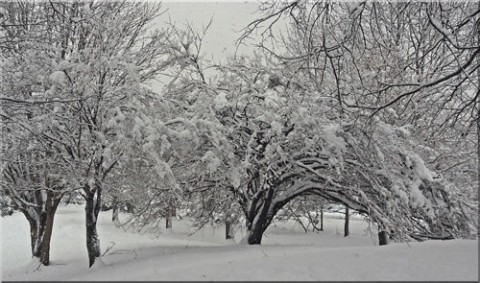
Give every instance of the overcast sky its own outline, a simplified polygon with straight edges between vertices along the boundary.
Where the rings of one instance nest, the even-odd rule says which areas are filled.
[[[201,54],[206,59],[213,63],[222,63],[227,57],[235,55],[236,49],[235,41],[240,37],[243,28],[256,19],[263,15],[259,10],[259,1],[231,1],[226,0],[220,1],[213,1],[199,0],[190,2],[181,0],[179,1],[162,1],[162,10],[167,11],[157,19],[159,25],[162,25],[170,21],[180,28],[184,28],[187,23],[194,27],[197,31],[201,31],[209,22],[213,18],[212,22],[203,40]],[[251,44],[260,42],[260,39],[254,39],[248,42],[251,45],[243,45],[238,48],[237,55],[252,55],[254,48]],[[158,90],[161,88],[162,83],[158,82],[151,82],[152,86]],[[158,80],[165,82],[169,81],[168,78],[160,76]]]
[[[235,50],[234,42],[240,35],[240,30],[260,15],[257,11],[258,9],[258,2],[222,1],[195,1],[191,2],[177,1],[169,1],[162,4],[163,8],[169,10],[159,19],[166,21],[170,15],[171,20],[181,26],[187,22],[200,30],[207,25],[213,16],[213,21],[204,39],[203,46],[203,51],[209,59],[213,56],[215,61],[222,60],[228,56],[234,54]],[[238,52],[251,52],[252,48],[243,47]]]

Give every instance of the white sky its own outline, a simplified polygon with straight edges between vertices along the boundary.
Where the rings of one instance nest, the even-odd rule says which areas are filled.
[[[213,21],[204,39],[202,49],[208,59],[214,58],[216,62],[225,59],[227,56],[234,55],[235,49],[234,41],[240,36],[241,29],[242,29],[261,14],[257,13],[258,7],[258,2],[220,1],[195,1],[191,2],[177,1],[162,2],[162,7],[169,10],[159,20],[167,21],[169,16],[174,23],[181,27],[187,22],[200,31],[205,27],[213,16]],[[242,47],[238,53],[247,53],[251,52],[252,48]]]
[[[235,42],[240,36],[243,28],[256,19],[263,15],[259,10],[259,1],[204,1],[162,1],[162,9],[167,11],[157,19],[159,26],[170,21],[180,28],[184,28],[187,23],[193,26],[200,33],[213,17],[213,20],[203,40],[201,54],[203,58],[208,60],[212,63],[220,63],[230,56],[235,55],[236,47]],[[237,55],[249,55],[253,54],[254,47],[251,45],[241,45],[237,51]],[[156,89],[160,88],[161,84],[157,82],[152,82],[151,85]],[[255,39],[246,43],[259,43]],[[160,76],[158,79],[164,81]]]

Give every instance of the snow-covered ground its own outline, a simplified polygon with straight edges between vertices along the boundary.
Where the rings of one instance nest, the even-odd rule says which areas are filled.
[[[235,241],[225,241],[223,228],[214,229],[208,226],[191,236],[187,235],[193,230],[182,219],[174,222],[173,230],[158,236],[128,232],[114,226],[110,219],[112,212],[100,212],[99,227],[103,255],[101,263],[89,269],[85,241],[83,206],[59,207],[55,222],[51,250],[51,266],[38,268],[30,263],[28,223],[19,212],[1,219],[2,235],[2,280],[125,280],[140,281],[153,280],[157,281],[170,280],[323,280],[393,280],[478,281],[478,241],[464,240],[434,241],[394,244],[379,247],[369,232],[368,224],[358,220],[351,221],[351,236],[343,237],[343,220],[332,217],[325,219],[325,231],[305,234],[301,228],[293,223],[277,223],[268,229],[261,246],[237,245],[245,231],[241,229],[237,231]]]

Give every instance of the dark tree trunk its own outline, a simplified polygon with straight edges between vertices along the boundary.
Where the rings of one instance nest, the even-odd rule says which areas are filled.
[[[46,215],[45,223],[45,227],[42,244],[41,249],[41,256],[40,260],[43,265],[47,266],[49,265],[50,247],[51,239],[53,231],[54,217],[59,204],[61,198],[55,198],[55,195],[51,192],[47,192],[47,200],[45,205]]]
[[[86,201],[85,211],[86,219],[86,239],[87,249],[89,261],[89,267],[91,267],[95,262],[97,258],[99,258],[101,253],[100,248],[100,242],[97,231],[96,227],[98,215],[101,207],[101,187],[99,184],[95,184],[95,186],[92,191],[88,185],[85,189]]]
[[[379,241],[379,245],[381,246],[383,245],[387,245],[388,241],[388,239],[386,231],[381,230],[383,231],[378,232]]]
[[[264,231],[265,231],[273,219],[273,218],[280,207],[276,208],[271,208],[274,193],[274,189],[269,189],[266,193],[265,197],[263,200],[263,204],[260,209],[256,214],[251,215],[249,223],[250,223],[248,231],[248,236],[247,240],[249,245],[257,245],[261,244],[262,239]]]
[[[126,202],[125,205],[126,211],[129,213],[134,213],[135,208],[133,204],[129,202]]]
[[[41,254],[40,261],[43,265],[48,266],[50,258],[49,259],[50,253],[50,244],[53,230],[54,214],[52,213],[53,214],[48,214],[47,217],[44,236],[43,235],[43,240],[41,244]]]
[[[61,197],[52,192],[47,192],[47,197],[44,211],[40,207],[34,212],[31,210],[21,210],[24,214],[29,222],[30,226],[31,247],[32,257],[37,258],[43,265],[48,266],[49,264],[50,248],[51,238],[53,230],[54,216],[60,202]],[[31,213],[35,213],[37,215],[31,215]]]
[[[324,227],[324,214],[323,207],[321,208],[320,219],[320,231],[323,231]]]
[[[43,245],[43,242],[46,224],[46,210],[42,209],[43,205],[43,193],[39,190],[35,192],[35,196],[36,204],[40,206],[38,207],[26,210],[25,213],[31,224],[31,230],[33,226],[34,227],[31,235],[32,239],[32,256],[40,260],[41,254],[41,249]],[[30,214],[33,209],[34,216]]]
[[[261,214],[255,225],[251,225],[251,229],[248,230],[248,244],[253,245],[260,245],[263,237],[263,235],[267,228],[268,228],[274,217],[278,211],[275,207],[272,211],[271,209],[269,214],[266,213],[265,215]]]
[[[114,223],[118,223],[119,219],[119,209],[117,205],[115,205],[114,207],[113,205],[112,214],[112,220]]]
[[[260,245],[261,243],[264,231],[263,227],[264,225],[258,222],[263,222],[261,221],[263,220],[259,219],[256,225],[253,225],[251,230],[248,231],[248,235],[249,234],[247,239],[249,245]]]
[[[167,215],[166,218],[166,229],[172,229],[172,217],[169,215]]]
[[[349,235],[349,209],[347,206],[345,209],[345,215],[344,232],[344,237],[350,236]]]
[[[277,212],[286,204],[299,195],[294,194],[287,198],[274,202],[275,190],[276,185],[272,179],[267,179],[263,188],[260,188],[260,181],[258,171],[251,177],[253,177],[248,186],[254,191],[257,192],[252,199],[243,198],[241,202],[242,208],[246,216],[247,234],[246,240],[249,245],[257,245],[261,244],[263,234],[273,220]]]
[[[41,255],[41,249],[43,245],[43,240],[45,232],[46,223],[45,219],[45,214],[38,213],[38,223],[35,219],[35,216],[26,215],[27,219],[29,220],[31,234],[30,232],[31,240],[31,247],[32,257],[40,259]]]
[[[233,229],[233,219],[231,217],[227,217],[225,221],[225,237],[228,241],[228,239],[232,239],[234,238]]]
[[[119,204],[116,197],[115,199],[114,197],[112,204],[112,221],[116,224],[120,223],[119,222]]]
[[[175,200],[174,200],[171,195],[167,203],[168,206],[166,210],[166,229],[172,229],[173,224],[172,221],[172,217],[176,217],[176,213]]]
[[[30,228],[31,249],[31,251],[32,257],[36,257],[35,256],[38,244],[37,243],[38,235],[37,228],[37,224],[32,223],[28,217],[26,218],[29,220]]]

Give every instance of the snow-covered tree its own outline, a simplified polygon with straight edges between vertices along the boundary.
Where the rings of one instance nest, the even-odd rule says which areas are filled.
[[[301,74],[289,74],[289,78],[297,84],[280,83],[272,87],[271,81],[274,65],[266,66],[261,57],[237,62],[221,67],[222,78],[212,86],[205,83],[203,88],[196,88],[194,107],[202,107],[201,116],[210,115],[209,120],[216,124],[215,132],[210,135],[216,142],[203,158],[209,162],[206,168],[219,176],[225,175],[236,198],[244,211],[248,230],[247,243],[260,244],[263,233],[270,224],[279,210],[292,200],[303,195],[316,194],[332,202],[338,202],[369,217],[370,221],[377,223],[380,231],[394,232],[398,239],[426,237],[469,237],[475,229],[471,216],[462,212],[463,205],[453,194],[451,184],[425,166],[423,159],[416,153],[406,129],[381,122],[374,125],[367,118],[360,116],[353,120],[345,115],[339,115],[334,103],[316,90],[314,84],[298,84],[306,80]],[[285,74],[279,73],[280,81]]]
[[[72,188],[67,185],[67,181],[59,172],[65,169],[66,164],[62,160],[61,156],[57,155],[58,149],[47,139],[41,137],[36,130],[26,131],[24,126],[9,123],[2,130],[2,166],[1,189],[2,195],[7,196],[11,206],[23,213],[27,219],[30,226],[31,248],[32,256],[44,265],[49,265],[50,259],[50,243],[53,227],[54,216],[61,199]]]
[[[296,1],[285,3],[264,3],[265,16],[251,23],[245,30],[244,38],[267,22],[268,35],[275,36],[282,48],[275,50],[265,45],[260,45],[265,52],[282,62],[283,86],[295,85],[304,92],[317,92],[317,101],[331,106],[323,112],[329,111],[331,119],[341,125],[353,125],[346,128],[340,127],[342,132],[349,128],[354,132],[352,141],[357,142],[349,147],[348,154],[355,152],[354,161],[362,163],[360,173],[352,182],[362,175],[371,181],[378,173],[369,169],[376,160],[372,163],[371,156],[376,156],[374,148],[366,144],[378,143],[376,132],[387,138],[387,132],[408,129],[410,135],[401,139],[400,145],[397,138],[382,145],[385,160],[396,161],[384,169],[388,172],[405,171],[397,155],[416,159],[420,163],[437,162],[435,156],[439,157],[458,140],[448,138],[462,133],[468,147],[452,152],[450,165],[443,164],[443,168],[456,168],[474,184],[478,182],[470,167],[476,168],[475,159],[464,153],[475,151],[474,144],[467,140],[475,134],[474,124],[478,116],[477,96],[479,87],[477,82],[478,58],[478,5],[474,3],[373,3],[368,2],[352,3],[336,3]],[[449,196],[442,197],[447,202],[460,200],[455,209],[466,209],[465,215],[457,217],[471,223],[479,216],[475,210],[476,202],[467,196],[474,191],[462,180],[456,180],[453,176],[446,182],[435,181]],[[270,29],[284,15],[292,22],[288,37],[281,38]],[[390,176],[386,185],[383,178],[374,182],[392,190],[391,182],[396,183],[406,175]],[[471,231],[475,231],[479,227],[462,227],[457,231],[464,236]],[[413,185],[402,179],[403,186],[408,187],[407,194],[414,194]],[[428,183],[431,178],[422,179],[421,189],[432,187]],[[412,220],[428,216],[413,216],[415,208],[410,205],[405,209],[412,212]],[[381,204],[391,202],[378,199],[374,202],[380,205],[379,211],[387,211]],[[417,226],[412,223],[404,223],[406,229]],[[364,119],[375,115],[377,120]],[[383,168],[387,164],[377,164]]]
[[[0,40],[2,66],[1,79],[1,99],[2,103],[1,116],[2,147],[1,188],[2,195],[7,196],[13,206],[24,214],[30,225],[31,246],[32,256],[45,265],[49,265],[50,243],[55,212],[62,196],[73,189],[66,177],[60,173],[70,166],[64,159],[63,148],[56,133],[66,130],[58,120],[63,114],[59,107],[63,102],[46,101],[44,94],[57,87],[59,74],[51,71],[46,53],[53,52],[54,44],[53,22],[46,21],[47,16],[41,8],[31,3],[2,2],[0,8],[2,14]]]
[[[42,126],[46,128],[51,125],[57,128],[49,134],[41,128],[37,130],[58,149],[51,161],[60,158],[67,165],[60,172],[70,188],[82,189],[86,202],[87,247],[90,267],[101,254],[96,224],[102,201],[102,193],[106,177],[122,162],[126,167],[128,153],[139,140],[152,138],[153,133],[137,137],[131,130],[135,125],[148,127],[149,123],[141,120],[148,119],[142,112],[154,96],[145,83],[167,68],[170,62],[168,32],[149,29],[160,8],[159,3],[83,1],[69,2],[3,3],[2,34],[2,64],[7,71],[4,77],[2,100],[9,103],[3,119],[20,124],[27,120],[32,105],[47,105],[47,118],[55,117],[52,122],[40,115],[43,120]],[[11,111],[18,107],[27,113],[19,121],[12,119]]]
[[[333,3],[300,0],[291,2],[275,3],[265,3],[262,8],[266,15],[246,26],[244,38],[251,34],[254,30],[271,29],[282,16],[291,24],[288,37],[282,38],[271,30],[271,34],[287,52],[276,52],[266,47],[265,50],[306,74],[320,87],[337,99],[339,107],[351,106],[370,110],[376,113],[398,103],[403,109],[418,101],[427,101],[436,105],[430,110],[443,113],[438,122],[453,123],[469,116],[474,121],[478,113],[475,102],[478,97],[478,55],[480,48],[477,23],[480,16],[478,3],[469,2],[453,3],[421,3],[413,1],[386,3],[379,2]]]

